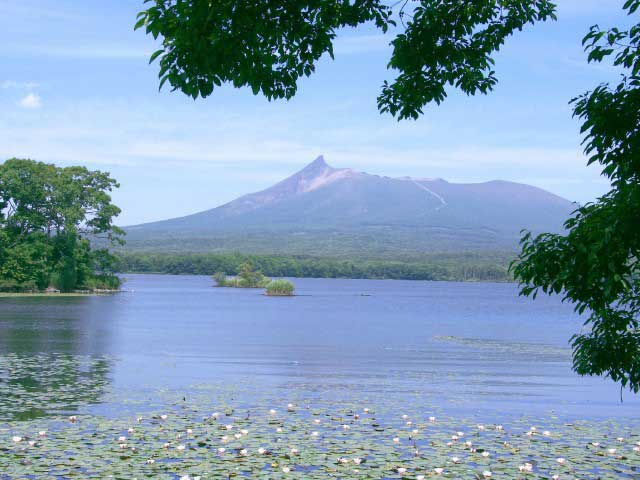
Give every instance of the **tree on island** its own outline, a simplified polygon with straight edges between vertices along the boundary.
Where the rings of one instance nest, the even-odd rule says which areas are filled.
[[[106,173],[75,166],[63,168],[31,160],[12,158],[0,165],[0,289],[10,291],[29,291],[42,290],[50,286],[65,292],[77,289],[118,289],[120,281],[113,272],[115,258],[105,249],[92,250],[89,238],[103,238],[112,243],[121,243],[122,230],[112,224],[113,218],[120,213],[120,209],[111,203],[109,192],[120,185]]]
[[[379,110],[401,119],[418,118],[426,105],[443,102],[451,86],[471,95],[490,92],[497,82],[492,55],[499,50],[507,38],[528,24],[556,18],[554,2],[546,0],[441,0],[401,1],[390,4],[377,0],[266,1],[146,0],[151,6],[138,15],[137,27],[162,40],[162,48],[152,54],[150,61],[159,60],[160,87],[168,82],[171,87],[195,98],[208,96],[225,82],[237,87],[247,86],[270,99],[293,98],[299,78],[313,74],[317,61],[325,54],[332,56],[337,29],[371,23],[384,32],[401,22],[403,29],[392,41],[393,52],[388,66],[399,73],[393,82],[384,82],[378,100]],[[574,368],[580,375],[605,375],[638,393],[640,386],[640,335],[638,321],[640,314],[640,152],[639,123],[640,101],[640,24],[626,30],[593,28],[584,40],[591,61],[599,62],[614,54],[614,63],[628,72],[616,89],[603,84],[574,101],[574,114],[583,120],[586,152],[590,162],[603,165],[603,174],[613,182],[611,192],[581,208],[566,222],[567,233],[560,235],[523,236],[522,252],[514,268],[515,277],[521,282],[523,295],[535,295],[539,291],[562,294],[580,313],[588,311],[589,332],[573,337]],[[640,0],[626,0],[623,8],[631,15],[637,15]]]

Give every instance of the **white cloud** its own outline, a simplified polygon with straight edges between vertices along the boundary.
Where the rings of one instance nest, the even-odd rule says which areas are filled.
[[[0,89],[23,89],[30,90],[39,86],[39,84],[32,82],[21,82],[10,80],[6,80],[0,83]]]
[[[24,97],[20,100],[19,105],[24,108],[31,109],[36,109],[42,107],[42,101],[40,96],[34,93],[29,93]]]

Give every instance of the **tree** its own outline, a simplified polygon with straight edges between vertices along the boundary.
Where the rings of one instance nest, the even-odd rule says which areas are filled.
[[[581,375],[604,375],[637,393],[640,389],[640,77],[640,23],[627,30],[613,28],[606,31],[595,25],[583,40],[590,62],[600,62],[613,56],[613,64],[625,70],[620,82],[615,88],[605,83],[573,100],[575,115],[583,121],[584,144],[589,164],[599,163],[603,167],[602,174],[611,180],[611,190],[596,201],[579,208],[565,224],[565,234],[544,234],[534,237],[528,232],[522,240],[522,252],[513,270],[522,287],[521,294],[535,297],[538,292],[561,294],[581,313],[587,312],[586,332],[574,335],[572,339],[574,369]],[[624,5],[630,16],[640,8],[640,0],[629,0]]]
[[[256,288],[262,286],[265,280],[264,276],[259,270],[255,270],[250,263],[246,262],[241,264],[238,270],[238,274],[237,274],[239,285],[243,287]]]
[[[91,251],[89,238],[103,237],[112,242],[121,242],[122,231],[111,222],[120,213],[120,209],[111,203],[109,192],[119,185],[106,172],[90,171],[83,167],[71,167],[61,168],[46,163],[13,158],[0,165],[0,260],[0,280],[12,288],[41,289],[50,284],[65,291],[97,284],[98,279],[109,285],[117,284],[112,269],[113,258],[105,250]]]
[[[312,75],[319,59],[326,54],[333,58],[333,45],[338,29],[372,23],[383,32],[401,23],[404,28],[392,42],[393,53],[387,66],[399,73],[393,82],[384,82],[378,101],[379,111],[391,113],[399,119],[418,118],[427,104],[445,100],[448,85],[458,88],[467,94],[488,93],[497,83],[492,58],[508,37],[528,24],[555,18],[555,4],[548,0],[421,0],[411,11],[407,11],[408,0],[401,0],[390,5],[380,0],[190,0],[144,0],[151,5],[139,14],[135,29],[143,28],[155,38],[162,37],[162,48],[151,54],[150,63],[159,58],[160,89],[167,81],[172,88],[195,98],[208,96],[225,82],[237,87],[250,87],[255,95],[261,93],[269,99],[290,99],[295,95],[299,78]]]

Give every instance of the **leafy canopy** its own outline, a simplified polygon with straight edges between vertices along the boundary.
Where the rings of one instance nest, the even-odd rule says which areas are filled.
[[[522,285],[522,294],[535,296],[541,290],[546,293],[562,293],[580,313],[588,312],[585,332],[573,336],[574,368],[581,375],[606,375],[637,393],[640,389],[640,135],[640,23],[627,30],[613,29],[606,30],[594,25],[583,40],[590,62],[601,62],[609,58],[624,71],[620,83],[614,87],[603,84],[573,100],[574,114],[583,121],[584,145],[589,164],[601,164],[603,174],[611,181],[612,189],[596,201],[579,208],[566,223],[567,233],[562,235],[544,234],[534,237],[529,234],[524,235],[519,262],[513,266],[515,275]],[[630,16],[640,8],[640,0],[629,0],[624,5]]]
[[[150,61],[159,60],[160,89],[166,83],[194,98],[209,96],[216,87],[228,82],[237,88],[250,87],[254,94],[262,94],[269,99],[290,99],[296,94],[299,78],[312,75],[319,59],[326,53],[333,59],[333,43],[340,28],[371,23],[384,33],[401,22],[403,29],[391,43],[393,51],[388,67],[399,73],[393,82],[384,82],[378,101],[379,111],[391,113],[399,119],[418,118],[427,104],[445,100],[447,87],[453,86],[468,94],[487,93],[497,84],[492,55],[498,51],[508,37],[528,24],[555,18],[555,4],[548,0],[425,0],[419,2],[399,1],[390,5],[380,0],[144,0],[150,6],[139,14],[135,29],[143,28],[155,38],[162,38],[162,48],[152,54]]]
[[[104,274],[100,281],[103,285],[118,286],[117,278],[112,275],[113,257],[105,250],[91,251],[88,237],[104,237],[113,242],[121,242],[122,231],[111,222],[120,213],[120,209],[111,203],[110,192],[119,185],[106,172],[90,171],[83,167],[61,167],[31,160],[13,158],[0,165],[0,288],[15,290],[41,289],[51,285],[62,290],[71,290],[77,287],[89,288],[97,285],[96,271]]]

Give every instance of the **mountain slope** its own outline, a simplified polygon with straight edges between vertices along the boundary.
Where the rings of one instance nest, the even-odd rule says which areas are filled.
[[[183,217],[126,228],[128,248],[175,251],[204,251],[237,250],[256,253],[343,254],[353,255],[365,251],[370,254],[416,253],[438,251],[515,249],[523,227],[535,231],[559,231],[574,205],[565,199],[532,186],[502,181],[471,184],[453,184],[440,179],[389,178],[329,166],[321,156],[290,177],[263,191],[246,195],[219,207]]]

